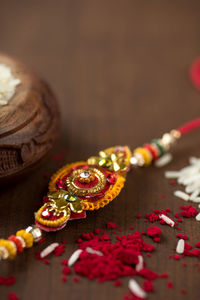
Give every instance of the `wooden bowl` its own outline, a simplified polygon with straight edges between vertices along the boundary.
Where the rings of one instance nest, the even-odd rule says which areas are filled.
[[[58,135],[60,126],[60,116],[56,99],[53,93],[47,84],[30,71],[26,66],[9,56],[0,54],[0,64],[4,64],[11,68],[13,76],[21,80],[21,82],[16,88],[15,93],[6,106],[0,105],[0,182],[17,176],[32,168],[33,164],[34,165],[42,159],[52,147]]]

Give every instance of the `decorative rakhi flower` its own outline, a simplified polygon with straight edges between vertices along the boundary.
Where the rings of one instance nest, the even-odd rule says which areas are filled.
[[[121,171],[127,171],[130,161],[131,156],[131,152],[129,148],[127,146],[121,147],[123,146],[115,146],[117,147],[112,147],[100,152],[98,157],[92,157],[88,159],[88,163],[92,165],[98,165],[104,168],[106,168],[112,171],[118,172]]]
[[[50,182],[49,187],[48,200],[38,211],[35,216],[37,226],[47,231],[54,231],[63,228],[68,220],[74,218],[85,217],[85,210],[95,210],[106,205],[118,195],[124,185],[125,179],[121,173],[108,170],[100,166],[99,164],[95,165],[88,164],[87,162],[77,162],[65,166],[55,173]],[[114,154],[119,152],[114,149]],[[109,152],[111,156],[111,149],[109,151]],[[104,153],[107,153],[106,149]],[[124,153],[123,155],[123,161],[124,159]]]
[[[82,213],[83,209],[82,208],[82,200],[76,196],[70,194],[63,190],[58,190],[60,191],[49,192],[48,195],[48,200],[39,210],[35,215],[36,222],[38,226],[40,226],[43,230],[50,231],[54,231],[63,228],[70,217],[72,212],[76,214],[78,214]]]
[[[75,213],[81,213],[82,211],[82,200],[76,196],[74,195],[72,195],[63,190],[58,190],[60,191],[50,192],[48,193],[48,197],[50,201],[49,203],[52,208],[53,211],[54,209],[56,213],[58,213],[64,209],[69,208],[70,208],[71,211]]]

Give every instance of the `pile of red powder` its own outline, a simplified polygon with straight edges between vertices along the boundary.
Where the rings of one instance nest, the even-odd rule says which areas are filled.
[[[127,236],[116,236],[116,243],[111,243],[110,238],[108,234],[104,233],[99,236],[92,233],[87,235],[83,235],[82,239],[79,239],[79,248],[83,250],[77,262],[74,267],[74,271],[78,274],[82,276],[86,277],[91,280],[97,278],[99,282],[103,282],[109,280],[115,280],[120,278],[126,276],[140,275],[149,280],[153,280],[159,277],[159,275],[152,271],[144,267],[141,271],[136,271],[135,267],[138,263],[138,257],[142,255],[142,252],[151,252],[154,250],[154,246],[146,243],[142,240],[140,232],[136,232]],[[85,251],[88,246],[93,249],[101,252],[103,256],[96,254],[91,254]]]
[[[162,231],[159,226],[149,226],[145,232],[141,232],[137,231],[131,234],[122,236],[116,235],[114,242],[111,238],[110,235],[99,228],[92,232],[85,233],[77,240],[79,247],[82,251],[78,259],[74,265],[74,270],[75,274],[86,277],[90,280],[96,279],[101,283],[105,281],[114,280],[114,284],[116,287],[121,285],[121,278],[127,276],[139,276],[144,278],[143,286],[143,290],[147,292],[154,292],[153,280],[158,279],[167,278],[169,274],[158,274],[153,270],[147,268],[144,258],[144,252],[146,257],[150,257],[155,248],[155,246],[145,242],[143,238],[144,235],[149,236],[156,243],[161,241]],[[174,215],[176,219],[175,224],[175,228],[178,229],[177,224],[182,222],[181,217],[186,218],[195,218],[197,211],[194,206],[188,205],[190,206],[180,206],[180,212],[176,212]],[[154,223],[157,222],[161,225],[167,224],[162,220],[160,220],[159,215],[163,214],[167,216],[171,213],[170,209],[160,210],[157,209],[152,212],[140,217],[138,217],[146,222]],[[185,242],[185,249],[182,255],[173,254],[168,257],[178,260],[187,256],[195,257],[193,256],[200,257],[200,242],[195,244],[195,248],[191,245]],[[68,267],[68,260],[64,259],[60,264],[63,265],[62,274],[63,274],[62,281],[67,282],[67,276],[72,273],[72,269]],[[56,257],[64,254],[66,241],[63,241],[53,252]],[[0,284],[9,285],[13,284],[15,281],[15,277],[6,278],[0,277]],[[113,231],[111,237],[115,231],[117,224],[113,222],[108,222],[105,227]],[[137,300],[139,298],[132,294],[124,296],[124,300]],[[46,264],[50,264],[49,260],[40,258],[40,252],[37,251],[36,258],[42,261]],[[188,240],[188,235],[179,233],[175,236],[181,239]],[[173,288],[173,284],[170,280],[167,285],[169,289]],[[87,251],[88,247],[97,252],[92,254]],[[76,282],[79,281],[78,277],[74,276],[72,281]],[[14,299],[14,295],[12,292],[8,299]],[[179,292],[182,294],[186,294],[185,290]],[[131,230],[134,228],[131,225]],[[46,241],[44,238],[42,242]],[[139,264],[140,268],[138,269]]]

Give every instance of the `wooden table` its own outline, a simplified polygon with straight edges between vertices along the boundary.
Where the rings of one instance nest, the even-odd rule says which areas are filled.
[[[32,67],[51,84],[58,97],[62,114],[62,130],[61,137],[56,146],[54,154],[64,153],[62,164],[86,158],[109,146],[117,144],[127,144],[132,148],[157,137],[191,119],[199,116],[200,106],[200,94],[190,83],[188,72],[190,64],[200,53],[200,3],[196,1],[118,1],[114,0],[106,1],[14,1],[2,0],[0,12],[0,29],[1,51],[14,55]],[[199,130],[182,139],[173,152],[174,160],[170,165],[161,169],[153,167],[137,170],[128,175],[127,184],[118,198],[105,208],[93,213],[88,213],[87,219],[83,221],[71,222],[66,229],[54,234],[49,234],[45,243],[34,247],[11,262],[1,262],[0,273],[5,276],[16,275],[16,285],[9,287],[0,286],[0,299],[7,299],[8,292],[16,292],[21,300],[52,299],[121,299],[128,291],[128,278],[123,278],[123,287],[115,288],[112,282],[102,284],[82,278],[76,285],[71,278],[64,284],[61,280],[60,258],[51,257],[49,267],[35,259],[35,252],[54,241],[67,240],[66,252],[62,259],[69,256],[77,246],[75,240],[83,233],[105,225],[109,221],[116,222],[122,230],[122,234],[129,234],[131,225],[141,232],[149,226],[143,220],[135,218],[138,213],[144,214],[157,208],[162,209],[169,207],[174,212],[179,210],[179,206],[184,203],[172,195],[174,189],[164,177],[164,170],[169,169],[179,169],[186,165],[189,155],[200,156],[200,147]],[[44,178],[45,172],[51,174],[59,168],[59,163],[50,156],[48,160],[26,177],[9,186],[2,186],[0,193],[0,237],[6,237],[17,230],[33,223],[33,213],[37,208],[37,204],[47,191],[48,179]],[[200,261],[194,258],[187,258],[182,261],[176,261],[168,258],[176,244],[176,231],[164,225],[162,242],[156,245],[156,251],[147,262],[147,266],[159,273],[167,272],[170,276],[168,280],[155,280],[155,293],[149,294],[149,299],[199,299],[199,270],[192,266]],[[192,244],[200,240],[199,225],[195,220],[189,219],[181,224],[182,232],[188,234]],[[174,289],[168,290],[166,286],[170,279],[174,284]],[[180,295],[180,288],[186,288],[187,295]],[[183,268],[181,263],[186,263],[187,267]],[[160,197],[163,192],[166,198]]]

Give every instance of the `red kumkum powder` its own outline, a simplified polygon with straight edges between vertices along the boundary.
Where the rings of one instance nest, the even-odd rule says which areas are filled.
[[[173,288],[173,284],[172,281],[169,281],[167,285],[168,290],[169,289],[172,289]]]
[[[100,282],[119,279],[121,277],[128,276],[139,275],[149,280],[153,280],[159,277],[159,275],[147,268],[144,268],[139,271],[136,271],[135,266],[139,263],[138,256],[145,252],[152,252],[155,248],[154,246],[146,243],[142,240],[140,232],[136,231],[134,234],[130,234],[127,236],[116,236],[116,243],[111,243],[109,235],[104,233],[100,236],[91,235],[83,234],[80,240],[79,248],[83,250],[79,257],[79,259],[76,263],[74,267],[75,273],[88,278],[88,279],[92,280],[96,278]],[[87,246],[102,253],[103,253],[103,257],[97,254],[91,254],[86,251]]]
[[[117,228],[117,224],[113,222],[108,222],[106,225],[107,228],[110,229],[116,229]]]
[[[148,281],[144,281],[143,285],[143,289],[147,292],[153,292],[154,291],[154,287],[153,286],[152,281],[146,280]]]
[[[9,293],[8,298],[10,300],[19,300],[19,297],[14,293]]]
[[[198,213],[198,212],[195,207],[191,206],[193,205],[185,206],[182,205],[181,204],[180,209],[182,209],[180,213],[181,215],[182,216],[186,218],[188,218],[195,217]]]
[[[153,238],[154,240],[154,242],[160,242],[160,237],[162,233],[162,231],[159,227],[155,226],[151,226],[147,229],[146,233],[148,236]]]
[[[14,276],[6,277],[8,278],[1,276],[0,277],[0,285],[4,285],[8,286],[13,285],[16,281],[15,277]]]
[[[188,240],[188,236],[185,234],[180,234],[180,233],[176,235],[176,237],[181,239]]]

